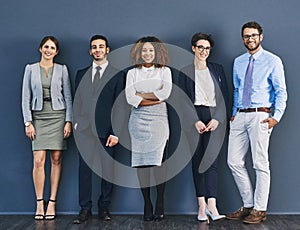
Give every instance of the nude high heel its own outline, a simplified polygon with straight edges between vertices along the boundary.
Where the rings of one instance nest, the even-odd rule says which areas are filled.
[[[226,216],[224,215],[213,215],[207,207],[205,210],[206,215],[213,221],[216,221],[221,220],[226,218]]]

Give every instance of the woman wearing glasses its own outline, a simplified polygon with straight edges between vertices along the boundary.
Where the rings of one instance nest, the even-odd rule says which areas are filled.
[[[228,102],[228,91],[224,71],[222,66],[215,63],[207,62],[211,49],[215,45],[211,36],[204,33],[195,33],[191,39],[192,50],[194,54],[194,63],[182,69],[179,78],[179,85],[194,105],[192,109],[195,113],[186,110],[186,117],[191,121],[190,128],[187,133],[190,144],[190,149],[193,154],[192,161],[192,170],[195,189],[199,207],[197,220],[201,221],[208,221],[208,217],[214,221],[225,218],[225,216],[219,214],[216,204],[217,190],[217,157],[223,142],[226,126],[226,108],[223,101]],[[197,141],[193,143],[191,136]],[[191,113],[196,116],[191,117]]]

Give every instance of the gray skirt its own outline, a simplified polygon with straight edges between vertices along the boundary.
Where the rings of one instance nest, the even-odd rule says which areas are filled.
[[[32,151],[41,150],[63,150],[67,149],[67,145],[63,135],[64,135],[65,118],[66,114],[65,110],[60,110],[56,111],[52,110],[51,103],[52,102],[44,101],[43,105],[43,109],[40,111],[33,111],[33,123],[36,133],[36,138],[32,142]]]
[[[167,112],[166,104],[164,103],[150,106],[141,106],[137,108],[132,108],[129,121],[129,131],[131,139],[132,157],[132,167],[152,165],[160,166],[162,162],[163,155],[166,143],[169,137],[169,128]]]

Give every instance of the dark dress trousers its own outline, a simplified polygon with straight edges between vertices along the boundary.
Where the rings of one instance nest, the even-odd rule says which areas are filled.
[[[106,147],[106,141],[110,134],[114,135],[111,119],[112,109],[117,98],[124,89],[125,85],[125,76],[124,72],[117,70],[109,64],[106,68],[100,80],[95,87],[92,82],[92,65],[86,68],[78,71],[76,76],[75,83],[74,118],[74,123],[76,126],[74,132],[76,132],[75,138],[77,146],[80,152],[79,156],[79,203],[82,209],[91,210],[92,206],[92,170],[99,172],[95,169],[99,169],[101,173],[112,176],[114,173],[114,169],[113,161],[103,161],[103,157],[107,154],[113,158],[115,147]],[[98,209],[103,210],[107,209],[111,201],[112,183],[102,178],[101,185],[101,193],[98,200]],[[123,122],[122,117],[114,119],[118,122]],[[85,151],[80,151],[82,146]],[[115,127],[121,127],[118,123]],[[121,116],[122,112],[117,113]],[[102,145],[99,149],[99,143]]]
[[[195,98],[195,70],[194,63],[182,69],[178,77],[179,86],[185,93],[190,101],[183,103],[183,116],[185,119],[184,130],[186,131],[187,137],[190,143],[190,148],[192,156],[192,169],[195,188],[197,197],[216,198],[217,194],[217,157],[222,146],[225,134],[227,118],[226,108],[228,103],[228,93],[227,84],[223,68],[221,65],[208,62],[207,65],[213,81],[214,83],[215,91],[216,107],[200,106],[194,106]],[[198,133],[194,125],[196,121],[200,120],[206,124],[212,119],[215,119],[220,122],[218,128],[214,131],[201,134]],[[213,143],[209,143],[211,138],[213,138]]]

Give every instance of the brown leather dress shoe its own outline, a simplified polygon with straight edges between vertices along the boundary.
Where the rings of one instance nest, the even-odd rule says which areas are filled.
[[[255,209],[253,209],[249,215],[243,220],[244,223],[251,224],[256,224],[262,221],[266,220],[266,211],[259,211]]]
[[[252,208],[248,208],[242,207],[233,213],[227,214],[226,217],[227,219],[234,220],[238,220],[242,219],[247,216],[249,215],[252,210]]]

